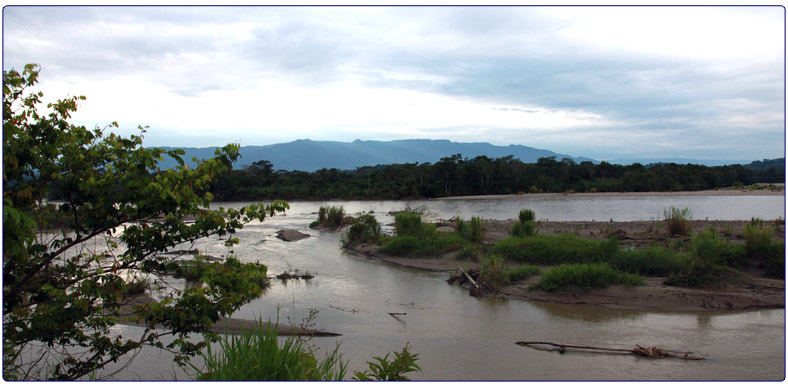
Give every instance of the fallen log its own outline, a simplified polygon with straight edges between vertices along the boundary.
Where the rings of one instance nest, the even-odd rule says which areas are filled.
[[[478,290],[479,286],[473,278],[467,273],[463,270],[462,266],[459,266],[459,270]]]
[[[522,346],[539,345],[549,345],[557,347],[560,353],[564,353],[566,348],[597,350],[609,352],[620,352],[629,353],[645,357],[656,358],[670,357],[691,360],[702,360],[705,359],[694,352],[679,352],[668,350],[653,346],[646,347],[642,347],[636,344],[636,347],[632,349],[618,348],[610,348],[589,346],[565,344],[541,341],[519,341],[515,343]]]

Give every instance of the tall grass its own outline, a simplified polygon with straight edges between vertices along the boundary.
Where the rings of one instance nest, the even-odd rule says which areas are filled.
[[[740,273],[726,265],[728,261],[731,247],[728,242],[720,238],[714,227],[697,234],[692,238],[690,255],[683,263],[680,271],[669,275],[666,284],[697,287],[702,286],[719,286],[740,278]]]
[[[535,228],[535,223],[532,221],[527,221],[523,223],[521,222],[517,222],[512,225],[509,230],[509,235],[517,237],[526,237],[534,235],[537,232]]]
[[[573,286],[588,290],[588,289],[605,288],[614,285],[623,285],[632,287],[641,285],[645,285],[645,281],[642,277],[624,272],[619,271],[606,264],[563,264],[551,268],[543,273],[538,283],[533,286],[533,289],[537,289],[549,292],[562,292]]]
[[[677,235],[688,236],[691,234],[692,226],[692,214],[690,208],[680,208],[673,206],[664,210],[664,215],[669,238]]]
[[[397,236],[407,236],[422,237],[429,236],[430,229],[427,228],[422,221],[421,215],[417,213],[403,212],[395,215],[395,220],[394,224]]]
[[[784,278],[785,274],[785,249],[784,242],[772,243],[773,228],[764,224],[764,222],[758,219],[752,219],[743,230],[743,235],[745,239],[745,248],[748,259],[752,260],[760,264],[764,271],[767,277]]]
[[[496,289],[509,284],[508,268],[505,260],[501,257],[493,254],[483,259],[483,260],[480,266],[480,280]]]
[[[648,248],[629,250],[623,250],[614,254],[607,262],[611,266],[621,271],[648,276],[668,276],[672,273],[676,273],[680,271],[687,256],[686,254],[673,251],[669,249],[660,247],[650,247]]]
[[[571,263],[589,263],[602,262],[611,258],[618,250],[618,240],[614,237],[607,240],[596,240],[586,239],[567,234],[554,236],[540,235],[536,234],[532,236],[522,238],[518,237],[510,237],[495,244],[492,248],[492,252],[519,263],[545,265],[553,265]]]
[[[336,381],[343,380],[347,369],[347,363],[343,362],[339,353],[339,345],[319,362],[312,351],[297,337],[288,337],[280,344],[278,340],[276,327],[265,326],[260,321],[255,329],[245,330],[239,335],[234,336],[226,335],[218,340],[220,351],[214,352],[209,342],[207,346],[207,352],[202,354],[204,359],[204,367],[200,369],[190,363],[191,367],[196,371],[198,380],[223,381]]]
[[[480,217],[476,216],[472,216],[469,222],[465,222],[459,217],[456,218],[456,233],[465,239],[471,242],[476,244],[481,243],[484,235],[484,228],[481,221]]]
[[[337,228],[341,226],[345,218],[345,212],[343,206],[321,206],[318,211],[318,221],[311,224],[310,227],[313,227],[320,224],[333,228]]]

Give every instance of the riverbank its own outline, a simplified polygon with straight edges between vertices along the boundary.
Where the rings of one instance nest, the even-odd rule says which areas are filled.
[[[212,325],[212,331],[218,334],[227,334],[236,335],[241,334],[244,330],[251,331],[257,330],[261,321],[255,320],[231,318],[221,318]],[[322,330],[308,328],[301,326],[295,326],[267,321],[262,321],[263,327],[276,327],[278,336],[341,336],[341,334]],[[121,307],[119,315],[121,319],[120,324],[140,327],[144,327],[145,323],[127,319],[135,314],[134,307],[143,305],[156,301],[149,294],[140,294],[129,298]]]
[[[682,196],[785,196],[785,190],[780,190],[758,189],[754,190],[744,189],[720,189],[716,190],[689,191],[667,192],[594,192],[572,193],[530,193],[524,194],[490,195],[465,196],[445,197],[438,199],[450,200],[505,199],[557,198],[566,197],[570,196],[583,198],[588,197],[600,198],[601,197],[659,197]]]
[[[630,288],[616,286],[605,289],[595,289],[591,290],[571,289],[563,293],[551,293],[528,289],[538,280],[538,276],[502,288],[497,292],[484,294],[515,299],[567,304],[585,304],[611,308],[665,311],[695,311],[785,308],[785,281],[765,278],[753,271],[745,271],[742,281],[728,283],[725,287],[703,288],[690,288],[664,285],[665,278],[647,276],[645,286]],[[582,237],[594,239],[606,238],[614,234],[618,237],[620,246],[637,248],[648,245],[665,244],[670,240],[665,237],[664,224],[660,221],[616,222],[558,222],[540,221],[535,224],[541,234],[560,234],[567,233]],[[461,265],[465,270],[480,266],[478,262],[457,259],[458,251],[448,253],[435,257],[402,257],[385,255],[378,251],[379,246],[372,244],[362,244],[349,248],[351,252],[405,267],[436,272],[457,272]],[[742,230],[749,221],[705,221],[697,220],[693,222],[693,234],[713,226],[718,229],[721,235],[734,242],[743,242]],[[508,237],[508,229],[515,220],[486,221],[484,243],[490,244]],[[784,222],[776,222],[775,238],[784,241],[785,233]],[[510,263],[510,268],[515,269],[518,264]]]

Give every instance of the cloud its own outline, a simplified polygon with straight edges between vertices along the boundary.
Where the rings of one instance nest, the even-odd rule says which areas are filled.
[[[20,68],[27,62],[42,63],[41,84],[48,97],[83,94],[89,97],[75,117],[92,122],[119,120],[132,126],[152,125],[147,137],[162,145],[176,137],[183,142],[265,144],[302,138],[350,141],[356,139],[430,138],[531,145],[574,155],[644,153],[719,156],[740,152],[742,159],[767,157],[784,152],[783,8],[775,7],[10,7],[4,8],[4,69]]]

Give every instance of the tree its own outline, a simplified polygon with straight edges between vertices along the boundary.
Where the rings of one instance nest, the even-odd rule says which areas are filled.
[[[39,67],[29,63],[21,74],[13,69],[3,74],[3,376],[6,380],[48,378],[61,380],[76,379],[97,371],[123,355],[147,345],[172,350],[180,364],[199,351],[205,342],[192,343],[189,336],[198,332],[214,339],[211,326],[220,316],[227,316],[260,293],[265,283],[265,266],[242,264],[232,257],[196,270],[196,276],[203,284],[172,292],[172,297],[134,306],[127,294],[132,283],[123,278],[128,272],[160,276],[182,273],[184,268],[170,262],[163,254],[175,246],[213,235],[226,236],[228,246],[238,242],[232,236],[243,224],[289,208],[285,202],[277,201],[268,206],[254,205],[237,210],[208,210],[212,195],[207,191],[209,184],[238,158],[239,145],[230,144],[216,151],[215,158],[204,160],[192,169],[183,163],[183,150],[166,151],[179,164],[175,169],[161,170],[156,167],[165,150],[142,148],[142,133],[125,138],[106,131],[118,124],[91,130],[67,122],[84,96],[67,98],[48,105],[49,114],[39,112],[42,93],[30,91],[38,79]],[[145,326],[143,335],[134,341],[110,334],[110,327],[124,320],[136,320]],[[61,186],[64,202],[56,206],[44,201],[54,184]],[[39,348],[44,352],[40,360],[22,361],[22,351]],[[87,249],[88,242],[107,244],[100,249]],[[173,334],[173,341],[165,345],[160,337]],[[188,225],[185,218],[195,219]]]

